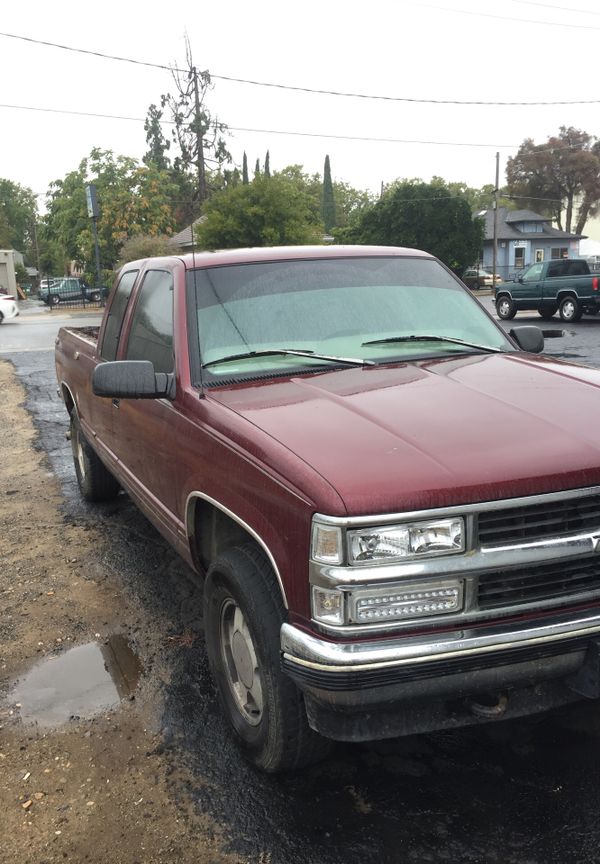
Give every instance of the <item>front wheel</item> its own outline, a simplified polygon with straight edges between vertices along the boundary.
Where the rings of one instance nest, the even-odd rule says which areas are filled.
[[[497,314],[500,319],[507,320],[513,319],[516,314],[516,306],[510,297],[503,295],[496,300],[496,308]]]
[[[71,415],[70,432],[72,452],[78,485],[81,493],[86,500],[93,502],[107,501],[117,497],[120,487],[117,481],[104,465],[87,441],[83,434],[77,417],[73,411]]]
[[[579,321],[582,315],[582,309],[577,299],[571,296],[569,296],[560,303],[559,310],[560,319],[566,322],[574,322]]]
[[[280,629],[285,615],[280,592],[270,565],[260,549],[250,543],[227,550],[210,566],[204,589],[204,619],[206,644],[209,663],[217,688],[221,704],[237,742],[251,762],[264,771],[273,773],[299,768],[323,757],[329,749],[329,742],[309,728],[300,692],[280,668]]]

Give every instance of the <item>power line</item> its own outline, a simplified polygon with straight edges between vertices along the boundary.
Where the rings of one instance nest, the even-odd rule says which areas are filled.
[[[583,105],[600,104],[600,99],[544,101],[503,101],[430,99],[359,93],[299,86],[208,73],[212,79],[282,90],[347,98],[415,104],[514,107]],[[177,67],[154,63],[45,41],[10,33],[0,32],[0,37],[10,38],[96,57],[174,72],[189,73],[190,69],[181,69]],[[524,19],[513,19],[462,10],[456,10],[425,4],[420,4],[425,8],[476,15],[504,20],[515,20],[527,23],[549,24],[554,22],[537,22]],[[579,25],[565,24],[557,24],[554,26],[569,27],[579,27]],[[600,29],[600,28],[586,27],[582,29]]]
[[[535,0],[512,0],[512,2],[525,5],[531,5],[548,9],[564,11],[571,13],[579,13],[596,16],[600,15],[600,12],[575,8],[561,6],[552,4],[548,4],[539,2],[535,2]]]
[[[369,136],[357,136],[289,130],[263,129],[231,126],[227,125],[227,131],[263,134],[268,134],[341,140],[380,143],[429,145],[434,146],[467,147],[502,149],[518,149],[522,145],[510,144],[481,143],[469,141],[457,142],[414,139],[403,139]],[[0,108],[58,114],[145,123],[145,118],[118,115],[34,106],[0,103]],[[535,154],[560,152],[579,148],[581,144],[555,146],[544,149],[535,149]],[[161,124],[173,126],[175,121],[160,119]]]
[[[495,144],[468,142],[457,142],[405,139],[385,138],[370,136],[355,136],[308,132],[289,130],[261,129],[231,126],[227,125],[229,131],[240,132],[334,139],[339,140],[360,141],[382,143],[429,145],[513,149],[520,145],[508,144]],[[128,121],[142,123],[146,121],[142,118],[127,116],[53,108],[0,103],[0,108],[69,115]],[[161,124],[175,125],[174,121],[160,119]]]
[[[496,20],[529,24],[534,24],[540,26],[549,26],[572,29],[595,30],[600,30],[600,27],[589,25],[577,24],[539,20],[497,15],[490,13],[480,12],[469,10],[458,9],[430,4],[420,3],[420,8],[436,9],[435,10],[479,17],[490,18]],[[526,104],[524,103],[494,103],[497,104]],[[529,104],[550,104],[548,103],[526,103]],[[572,104],[570,103],[550,103],[553,104]]]

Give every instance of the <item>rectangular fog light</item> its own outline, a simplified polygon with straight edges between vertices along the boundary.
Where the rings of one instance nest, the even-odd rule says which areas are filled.
[[[354,620],[358,623],[378,623],[416,619],[449,614],[461,611],[463,607],[463,582],[458,580],[445,580],[400,586],[396,585],[387,589],[365,590],[353,593],[352,602]]]

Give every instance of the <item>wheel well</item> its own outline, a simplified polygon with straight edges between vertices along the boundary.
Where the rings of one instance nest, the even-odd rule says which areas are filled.
[[[559,292],[557,300],[559,304],[564,300],[568,298],[572,298],[578,301],[578,295],[574,289],[564,289],[563,291]]]
[[[502,299],[512,300],[512,296],[508,292],[504,291],[502,292],[497,294],[496,298],[496,302]]]
[[[286,594],[278,567],[270,550],[262,540],[249,526],[238,520],[228,511],[212,500],[208,500],[195,494],[188,501],[186,520],[191,556],[199,572],[206,573],[212,561],[228,548],[249,543],[253,544],[265,554],[271,565],[275,585],[279,587],[284,607],[288,607]]]
[[[70,416],[75,409],[75,403],[73,397],[69,388],[64,383],[61,388],[62,396],[64,402],[68,412]]]

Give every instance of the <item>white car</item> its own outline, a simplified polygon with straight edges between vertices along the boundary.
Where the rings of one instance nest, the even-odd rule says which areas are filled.
[[[17,317],[19,314],[19,310],[18,305],[14,297],[11,295],[0,293],[0,325],[4,320],[8,320]]]

